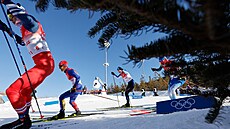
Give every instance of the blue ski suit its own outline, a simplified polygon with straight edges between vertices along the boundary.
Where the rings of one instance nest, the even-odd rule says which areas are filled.
[[[161,57],[160,59],[159,57],[160,67],[156,69],[157,68],[152,68],[153,71],[159,71],[163,68],[166,71],[170,73],[170,80],[168,84],[168,94],[171,100],[172,99],[176,99],[176,89],[182,86],[185,82],[185,78],[182,78],[178,76],[174,75],[176,71],[177,73],[178,69],[177,67],[172,67],[172,65],[173,61],[168,59],[165,57]]]
[[[69,103],[77,112],[79,109],[76,103],[75,104],[75,99],[76,99],[78,95],[82,93],[82,85],[79,74],[73,69],[69,68],[68,68],[64,71],[68,79],[72,82],[73,86],[72,86],[71,90],[67,90],[67,91],[60,95],[59,99],[60,103],[60,109],[61,111],[65,110],[65,100],[63,99],[70,97]]]

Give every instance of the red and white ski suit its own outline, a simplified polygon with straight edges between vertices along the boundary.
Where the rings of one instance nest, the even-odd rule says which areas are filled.
[[[20,116],[20,114],[24,114],[29,111],[28,110],[31,104],[32,96],[31,97],[32,89],[36,88],[43,82],[45,78],[53,72],[54,68],[54,60],[46,42],[45,38],[45,34],[43,30],[42,25],[38,22],[36,20],[36,25],[38,25],[38,28],[36,32],[32,32],[30,31],[22,24],[21,28],[22,38],[35,64],[35,66],[28,70],[28,77],[26,73],[25,73],[21,76],[14,82],[10,85],[6,91],[7,96],[13,107]],[[8,9],[17,7],[20,8],[15,4],[11,4],[7,5]]]

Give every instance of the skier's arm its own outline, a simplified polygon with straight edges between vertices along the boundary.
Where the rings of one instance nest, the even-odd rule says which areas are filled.
[[[12,38],[12,34],[10,30],[7,25],[0,20],[0,30],[7,32]]]
[[[37,20],[32,16],[26,13],[26,11],[20,4],[16,4],[10,0],[4,0],[3,4],[5,4],[7,8],[12,15],[17,17],[17,18],[21,20],[23,26],[28,30],[33,33],[35,33],[38,29],[39,28]]]
[[[22,39],[19,35],[15,34],[9,29],[7,25],[0,20],[0,30],[7,32],[9,36],[13,38],[13,34],[15,36],[16,40],[17,43],[23,46],[25,46],[25,44],[22,40]]]
[[[150,69],[154,72],[157,71],[161,71],[162,70],[162,66],[158,67],[160,68],[152,68]]]
[[[100,84],[104,86],[106,84],[98,77],[97,79]]]
[[[112,75],[118,78],[120,77],[120,73],[119,75],[117,75],[113,72],[111,72]]]

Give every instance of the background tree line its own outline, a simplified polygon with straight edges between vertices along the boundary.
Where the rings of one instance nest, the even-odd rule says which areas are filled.
[[[135,82],[134,91],[141,91],[143,89],[146,91],[153,91],[155,87],[158,90],[167,90],[168,88],[168,84],[167,82],[169,81],[169,77],[168,76],[161,78],[163,77],[155,78],[151,78],[150,75],[148,81],[143,80],[145,79],[140,79],[140,83]],[[118,93],[122,91],[125,91],[126,84],[122,83],[121,85],[117,85],[111,84],[110,85],[107,90],[107,93],[110,94],[114,93]]]

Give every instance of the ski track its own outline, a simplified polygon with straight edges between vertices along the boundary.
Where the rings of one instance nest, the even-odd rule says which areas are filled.
[[[104,111],[103,110],[104,114],[100,114],[82,117],[72,118],[61,120],[46,122],[33,123],[31,129],[74,129],[78,128],[83,129],[230,129],[230,103],[229,101],[224,104],[219,116],[213,124],[206,123],[204,119],[209,109],[195,109],[187,111],[182,112],[178,112],[167,114],[157,114],[154,112],[149,114],[133,116],[130,116],[131,111],[132,113],[133,107],[129,110],[116,110]],[[82,112],[99,112],[95,109],[101,108],[114,107],[118,106],[117,102],[94,96],[88,95],[83,95],[78,97],[76,101],[80,108]],[[9,102],[0,105],[0,125],[10,122],[17,119],[17,115],[11,106]],[[53,97],[51,98],[38,98],[39,103],[42,113],[46,117],[51,116],[57,114],[59,110],[59,104],[44,106],[44,102],[58,100],[58,97]],[[153,105],[160,101],[169,100],[168,96],[157,96],[155,97],[151,96],[147,96],[141,99],[131,99],[132,106],[139,105]],[[34,99],[32,103],[35,113],[30,113],[31,118],[39,118],[40,115],[37,108]],[[68,103],[66,106],[66,116],[74,112],[72,108]],[[121,105],[125,103],[125,99],[124,96],[119,96],[120,103]],[[117,99],[116,96],[109,95],[105,96],[113,99]],[[68,99],[65,100],[68,102]]]

